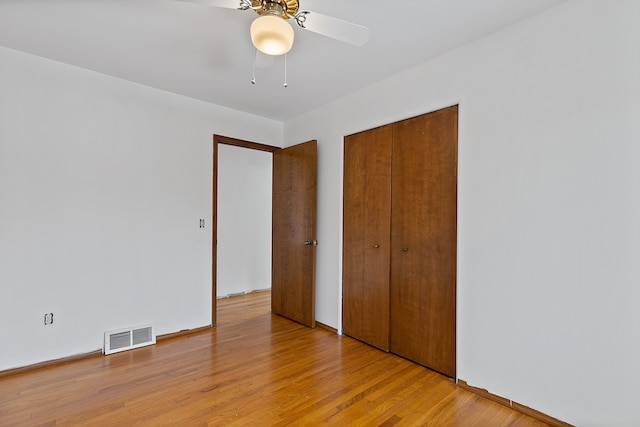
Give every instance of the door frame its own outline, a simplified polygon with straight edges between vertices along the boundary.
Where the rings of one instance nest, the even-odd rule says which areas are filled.
[[[262,151],[273,153],[281,150],[282,148],[274,146],[243,140],[215,134],[213,136],[213,162],[212,185],[212,216],[211,220],[212,226],[212,310],[211,326],[217,327],[217,223],[218,213],[217,209],[218,191],[218,145],[221,144]]]

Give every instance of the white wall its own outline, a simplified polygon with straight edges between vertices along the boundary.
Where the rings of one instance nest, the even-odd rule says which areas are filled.
[[[211,324],[211,219],[212,135],[216,133],[276,145],[282,144],[282,123],[234,111],[0,47],[0,334],[3,343],[0,353],[0,370],[101,349],[103,331],[153,322],[158,335]],[[54,325],[43,326],[43,315],[53,311]],[[199,230],[199,218],[207,218],[207,227]]]
[[[218,199],[217,296],[219,297],[271,288],[272,206],[272,153],[226,145],[218,143]]]
[[[342,157],[342,136],[460,103],[459,135],[458,378],[579,426],[638,426],[635,407],[640,399],[640,134],[640,1],[572,1],[354,94],[285,123],[285,146],[316,137],[319,147],[317,317],[320,322],[340,328]]]

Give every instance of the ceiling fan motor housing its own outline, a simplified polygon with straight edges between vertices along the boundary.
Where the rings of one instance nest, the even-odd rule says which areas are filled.
[[[259,15],[272,15],[279,16],[285,19],[293,18],[298,12],[299,8],[299,4],[298,0],[252,0],[252,9],[256,11]]]

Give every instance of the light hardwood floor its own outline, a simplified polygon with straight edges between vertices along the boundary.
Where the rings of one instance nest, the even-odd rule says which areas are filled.
[[[46,426],[69,425],[104,426],[303,426],[324,425],[349,426],[541,426],[545,424],[458,387],[448,378],[394,355],[385,353],[348,337],[341,337],[322,329],[310,329],[270,313],[269,293],[259,293],[219,301],[218,328],[161,342],[156,345],[107,356],[99,356],[61,365],[0,377],[0,426]]]

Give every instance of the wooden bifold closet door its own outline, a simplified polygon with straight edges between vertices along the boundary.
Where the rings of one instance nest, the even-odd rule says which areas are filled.
[[[391,195],[391,170],[392,126],[386,126],[371,131],[350,136],[345,144],[344,209],[344,233],[343,238],[345,253],[343,261],[343,332],[383,350],[389,351],[389,310]]]
[[[457,106],[354,135],[345,137],[343,285],[343,330],[345,334],[402,356],[455,378],[456,339],[456,233],[457,195]]]

